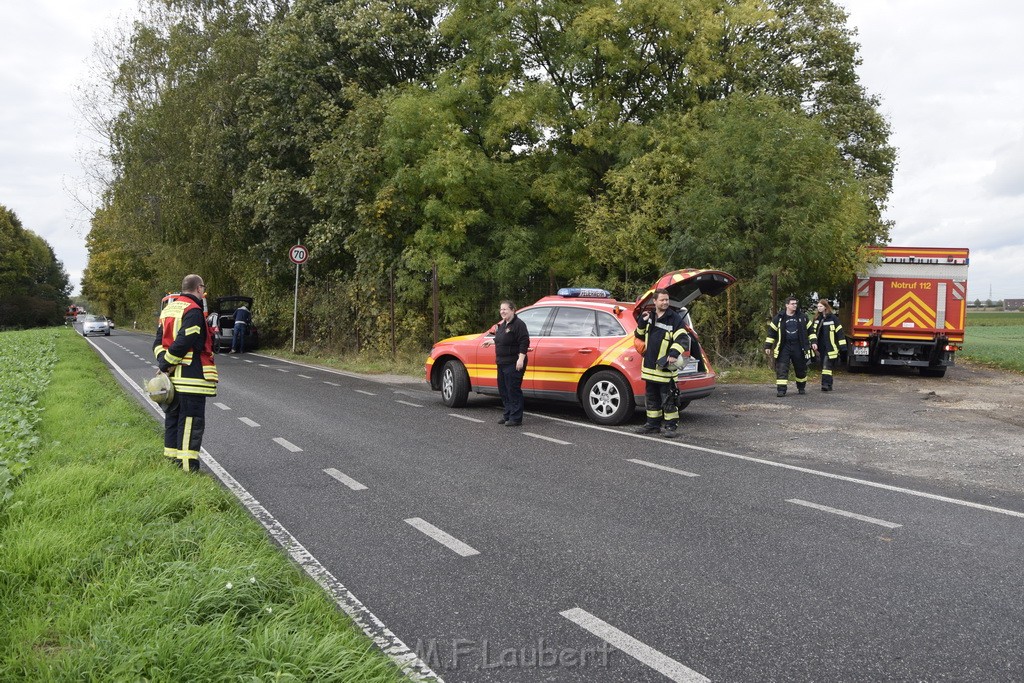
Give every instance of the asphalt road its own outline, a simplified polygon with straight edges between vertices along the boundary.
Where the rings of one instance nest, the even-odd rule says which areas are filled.
[[[256,355],[218,355],[220,394],[208,402],[204,468],[225,480],[270,532],[386,650],[424,675],[451,681],[1024,681],[1024,497],[1001,495],[998,507],[985,504],[984,490],[969,496],[942,483],[797,465],[770,458],[786,445],[777,426],[703,434],[701,414],[721,410],[718,400],[696,402],[682,414],[686,438],[673,442],[590,425],[579,410],[530,405],[523,428],[500,427],[496,400],[474,398],[466,409],[449,409],[422,383],[396,385]],[[119,331],[91,340],[128,390],[153,371],[149,337]]]

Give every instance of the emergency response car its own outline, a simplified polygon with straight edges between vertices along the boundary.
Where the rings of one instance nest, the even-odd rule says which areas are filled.
[[[669,290],[671,305],[682,312],[692,341],[688,362],[678,372],[679,408],[684,409],[691,401],[709,396],[715,388],[715,373],[699,342],[686,307],[701,295],[717,296],[736,281],[723,271],[684,269],[665,274],[635,302],[616,301],[604,290],[569,288],[515,312],[527,326],[531,340],[522,388],[525,398],[565,401],[581,404],[588,417],[597,424],[618,425],[632,418],[637,405],[643,406],[646,385],[641,379],[642,354],[634,348],[634,333],[641,311],[653,308],[653,293],[658,287]],[[449,338],[435,344],[425,363],[425,373],[432,389],[440,392],[445,406],[464,407],[470,392],[498,396],[492,328],[486,332]]]

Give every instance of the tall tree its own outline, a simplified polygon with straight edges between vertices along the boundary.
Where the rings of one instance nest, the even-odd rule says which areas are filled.
[[[0,300],[0,329],[15,327],[20,328],[42,326],[59,323],[69,299],[71,288],[67,274],[50,245],[40,236],[25,228],[16,213],[0,204],[0,291],[4,292]]]

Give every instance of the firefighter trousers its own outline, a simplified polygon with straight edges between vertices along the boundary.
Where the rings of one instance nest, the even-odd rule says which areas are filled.
[[[838,362],[838,358],[830,358],[825,353],[821,357],[821,365],[822,369],[821,374],[821,383],[823,389],[830,390],[833,388],[833,372]]]
[[[807,360],[803,352],[798,346],[789,344],[782,344],[779,350],[779,355],[776,361],[776,384],[777,392],[782,394],[787,392],[789,369],[791,362],[795,373],[795,379],[798,390],[803,390],[807,382]]]
[[[199,457],[205,426],[205,418],[206,396],[176,392],[174,398],[165,410],[164,456],[172,460],[184,470],[192,472],[199,470]]]
[[[647,380],[646,385],[645,397],[646,401],[646,425],[651,426],[660,426],[664,420],[664,427],[675,428],[679,419],[678,402],[678,387],[672,382],[654,382]]]

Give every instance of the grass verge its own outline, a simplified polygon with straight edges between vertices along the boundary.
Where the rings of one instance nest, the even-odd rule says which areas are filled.
[[[56,360],[49,384],[39,397],[38,443],[31,456],[31,465],[0,512],[0,680],[81,681],[98,680],[333,680],[379,682],[405,680],[395,666],[266,535],[233,496],[208,476],[189,476],[163,462],[160,426],[138,404],[126,397],[97,356],[70,329],[55,334]],[[18,369],[0,365],[0,387]]]

